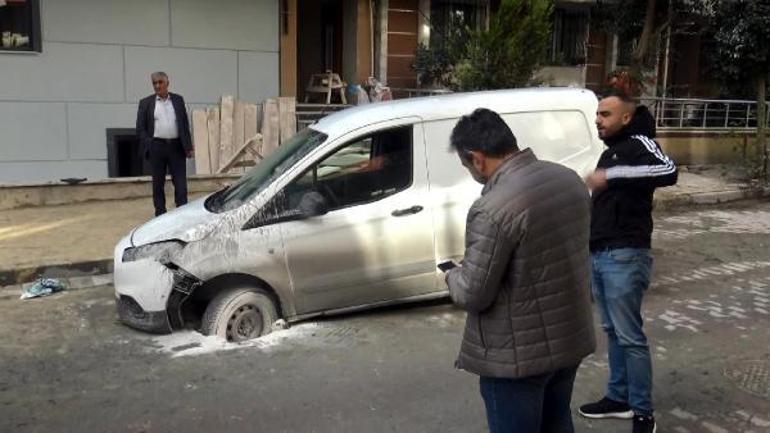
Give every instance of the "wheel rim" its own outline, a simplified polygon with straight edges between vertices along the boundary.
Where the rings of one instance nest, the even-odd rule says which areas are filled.
[[[257,307],[253,305],[243,305],[234,311],[230,317],[227,324],[227,330],[226,335],[227,341],[237,342],[255,338],[261,335],[263,328],[263,319],[261,314]]]

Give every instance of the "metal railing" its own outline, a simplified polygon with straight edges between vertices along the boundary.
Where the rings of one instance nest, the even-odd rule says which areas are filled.
[[[298,130],[303,128],[330,114],[344,109],[353,106],[349,104],[328,104],[306,103],[296,103],[296,113]],[[438,95],[452,93],[452,90],[442,89],[397,88],[390,88],[395,99]]]
[[[390,89],[395,99],[396,98],[407,98],[427,96],[443,95],[444,94],[452,93],[452,91],[448,89],[436,89],[414,88],[395,88],[391,87]]]
[[[296,107],[297,129],[300,130],[307,126],[328,115],[349,107],[352,105],[338,104],[321,104],[301,103],[297,103]]]
[[[657,128],[684,129],[755,129],[757,125],[757,102],[748,100],[703,99],[681,98],[643,98],[641,102],[647,105],[655,119]],[[405,98],[453,93],[448,89],[390,88],[396,98]],[[766,112],[765,125],[770,126],[770,108]]]
[[[741,100],[674,98],[642,98],[640,102],[646,105],[649,109],[656,121],[656,127],[670,129],[755,129],[757,125],[757,101]],[[299,129],[311,123],[322,117],[350,106],[346,105],[306,104],[298,103],[297,108],[297,120]],[[404,98],[438,95],[453,93],[449,90],[439,89],[390,88],[394,96]],[[765,125],[770,126],[770,108],[766,112]]]
[[[641,102],[647,105],[655,119],[657,128],[688,129],[753,129],[757,127],[757,101],[739,100],[708,99],[658,98],[643,98]],[[765,125],[770,124],[770,110],[766,111]]]

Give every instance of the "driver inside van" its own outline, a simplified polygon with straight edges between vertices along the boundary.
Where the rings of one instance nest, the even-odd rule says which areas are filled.
[[[306,192],[313,190],[323,195],[331,208],[343,207],[356,203],[363,203],[407,186],[411,183],[411,129],[400,128],[381,132],[358,140],[338,150],[310,169],[297,181],[287,188],[288,197],[287,209],[295,209],[301,198]]]

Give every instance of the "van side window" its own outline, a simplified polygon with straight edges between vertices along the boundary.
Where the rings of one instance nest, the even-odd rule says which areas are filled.
[[[284,202],[277,207],[287,212],[297,208],[298,203],[305,194],[312,191],[319,193],[326,199],[329,211],[378,200],[408,188],[412,183],[413,168],[412,127],[406,126],[377,132],[357,139],[336,150],[309,169],[285,188],[284,194],[279,194]]]
[[[506,121],[516,137],[521,148],[530,147],[539,159],[564,163],[568,160],[591,149],[592,139],[588,121],[580,111],[545,111],[541,112],[530,112],[510,114],[504,114],[500,116]]]

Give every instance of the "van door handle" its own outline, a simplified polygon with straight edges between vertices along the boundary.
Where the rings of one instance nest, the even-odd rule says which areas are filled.
[[[422,211],[424,207],[417,205],[416,205],[409,208],[398,210],[396,210],[392,212],[392,216],[397,217],[409,215],[416,214]]]

